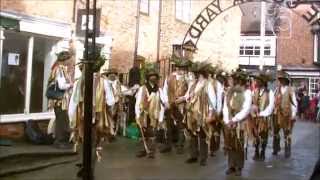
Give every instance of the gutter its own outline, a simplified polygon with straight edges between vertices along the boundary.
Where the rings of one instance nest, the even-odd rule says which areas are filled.
[[[158,26],[157,41],[157,62],[161,61],[160,60],[160,47],[161,31],[161,24],[162,8],[162,0],[159,0],[159,9],[158,22]]]

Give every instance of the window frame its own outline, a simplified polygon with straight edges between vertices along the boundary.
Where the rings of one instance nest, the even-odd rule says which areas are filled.
[[[190,0],[175,0],[175,17],[176,21],[187,24],[190,24],[192,21],[191,17],[192,7],[192,1]],[[181,2],[181,17],[177,17],[177,1]],[[188,12],[186,13],[188,13],[187,18],[189,19],[185,19],[185,15],[186,11],[184,7],[184,3],[188,3],[186,2],[190,3],[188,8]]]
[[[140,6],[139,4],[140,8],[139,10],[141,14],[148,16],[150,15],[150,0],[140,0]],[[147,2],[147,12],[142,9],[142,4],[144,3]]]
[[[320,78],[316,77],[313,77],[309,78],[309,94],[310,98],[314,98],[312,97],[316,96],[317,92],[312,92],[318,89],[319,87],[320,89],[320,84],[318,83],[320,80]]]

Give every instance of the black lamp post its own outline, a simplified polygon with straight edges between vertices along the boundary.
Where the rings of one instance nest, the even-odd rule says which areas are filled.
[[[93,64],[95,60],[96,55],[96,40],[95,42],[96,34],[96,0],[93,0],[93,25],[92,30],[89,30],[89,24],[90,4],[90,0],[86,0],[86,19],[85,42],[85,48],[84,55],[85,59],[84,64],[84,81],[85,85],[84,90],[84,129],[83,152],[83,167],[82,176],[83,180],[92,180],[93,178],[92,147],[93,142],[92,137],[92,130],[93,126],[92,121],[92,112],[93,106],[92,102],[93,98]],[[89,39],[91,39],[91,43],[89,46]]]

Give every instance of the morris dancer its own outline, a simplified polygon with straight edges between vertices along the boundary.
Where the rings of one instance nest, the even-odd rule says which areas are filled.
[[[245,135],[246,119],[250,112],[252,102],[252,98],[251,91],[246,87],[247,79],[247,74],[240,70],[233,73],[232,78],[233,82],[229,83],[231,85],[225,95],[223,110],[224,129],[225,149],[228,159],[228,168],[226,172],[227,175],[234,173],[237,176],[241,176],[241,172],[244,166],[245,155],[245,151],[244,147],[245,143]]]

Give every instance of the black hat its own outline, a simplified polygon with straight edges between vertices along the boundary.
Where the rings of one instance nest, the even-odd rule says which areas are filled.
[[[68,51],[63,51],[57,54],[57,61],[65,61],[71,58],[72,56],[72,54]]]
[[[111,68],[107,69],[103,69],[101,73],[102,74],[107,75],[107,76],[111,74],[113,74],[117,75],[118,73],[118,71],[114,68]]]
[[[232,76],[232,78],[244,81],[247,81],[249,76],[248,73],[239,68],[237,70],[233,72],[231,76]]]
[[[266,83],[273,80],[272,75],[268,73],[263,71],[264,72],[259,72],[255,77],[256,79],[262,81],[264,83]]]
[[[147,79],[151,77],[152,76],[156,76],[158,79],[160,77],[158,71],[154,69],[148,69],[146,72],[146,77]]]
[[[178,57],[174,55],[172,58],[172,60],[175,66],[178,67],[187,67],[191,66],[192,62],[188,59],[184,58],[178,58]]]
[[[218,68],[211,65],[209,66],[207,66],[206,69],[209,74],[213,74],[212,75],[217,73],[218,71],[217,72]]]
[[[289,74],[282,70],[280,70],[279,72],[278,70],[277,77],[279,79],[285,79],[290,80],[290,78]]]

